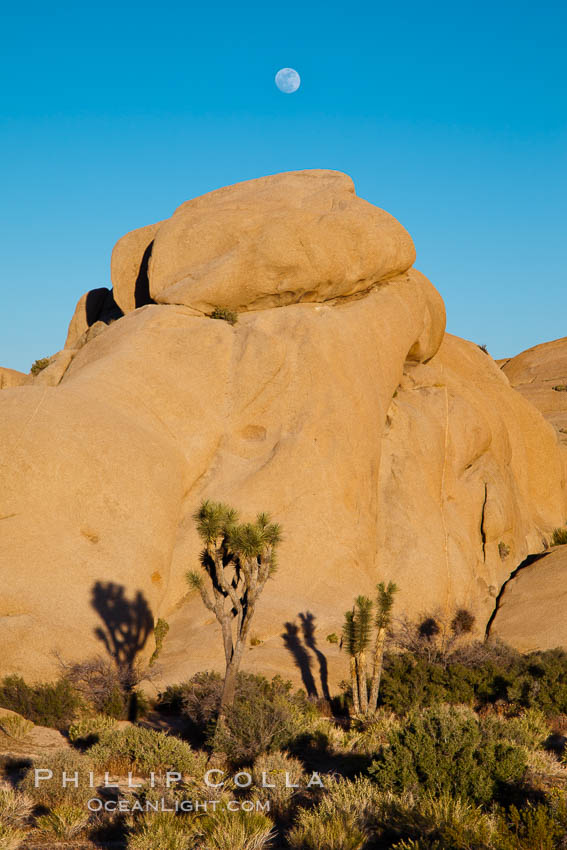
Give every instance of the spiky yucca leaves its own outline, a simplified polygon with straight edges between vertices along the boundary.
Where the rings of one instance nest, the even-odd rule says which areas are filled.
[[[194,515],[198,532],[205,546],[201,556],[201,566],[210,581],[206,583],[203,575],[190,570],[186,577],[191,588],[199,591],[204,604],[215,616],[221,627],[225,655],[226,671],[221,704],[221,714],[233,703],[237,676],[244,648],[257,602],[266,582],[276,571],[276,550],[281,538],[281,530],[278,524],[272,523],[269,514],[259,513],[254,523],[239,523],[238,512],[226,504],[205,500]],[[212,597],[208,589],[209,582]]]
[[[353,708],[355,714],[366,713],[368,706],[368,698],[366,676],[366,657],[365,653],[370,641],[372,624],[372,601],[367,597],[359,595],[356,599],[352,611],[345,612],[345,622],[343,628],[343,644],[346,650],[351,657],[351,680],[353,695]]]
[[[389,582],[387,586],[381,581],[377,586],[376,614],[375,619],[376,634],[374,652],[372,680],[367,713],[372,714],[376,713],[383,663],[384,650],[387,633],[391,620],[395,594],[398,590],[397,584]]]

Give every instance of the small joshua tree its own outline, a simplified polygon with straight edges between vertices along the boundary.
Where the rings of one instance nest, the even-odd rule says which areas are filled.
[[[227,505],[207,500],[203,502],[194,515],[200,537],[205,547],[201,554],[201,564],[208,582],[200,572],[188,571],[187,578],[190,587],[199,591],[204,604],[215,616],[221,626],[226,667],[221,703],[221,716],[234,700],[237,676],[258,599],[267,581],[276,571],[276,551],[281,539],[281,531],[279,525],[272,523],[268,514],[262,513],[258,515],[255,522],[239,524],[237,511]]]
[[[378,595],[376,602],[377,610],[374,624],[377,630],[376,632],[371,687],[368,710],[369,714],[376,713],[383,664],[384,648],[387,634],[391,621],[391,615],[395,594],[398,590],[397,585],[390,581],[387,586],[381,581],[377,586]]]
[[[368,708],[368,700],[366,674],[366,650],[370,642],[372,623],[371,614],[373,601],[364,596],[358,596],[355,601],[353,609],[345,613],[345,620],[343,628],[343,644],[350,656],[351,678],[353,701],[354,714],[366,713]]]

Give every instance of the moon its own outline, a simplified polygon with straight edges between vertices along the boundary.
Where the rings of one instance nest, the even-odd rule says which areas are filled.
[[[282,68],[275,74],[275,83],[279,90],[286,94],[294,93],[299,88],[301,81],[300,77],[297,71],[291,68]]]

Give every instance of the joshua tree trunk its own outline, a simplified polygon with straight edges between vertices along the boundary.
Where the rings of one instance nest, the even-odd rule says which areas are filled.
[[[357,657],[358,679],[358,685],[360,708],[361,713],[366,714],[368,709],[367,675],[366,674],[366,656],[365,652],[360,652]]]
[[[368,709],[368,715],[376,713],[383,663],[384,650],[387,628],[379,628],[376,635],[376,640],[375,647],[370,695]]]
[[[353,704],[353,710],[355,715],[360,714],[360,705],[358,689],[357,666],[357,662],[356,657],[352,656],[350,660],[351,674],[351,680]]]

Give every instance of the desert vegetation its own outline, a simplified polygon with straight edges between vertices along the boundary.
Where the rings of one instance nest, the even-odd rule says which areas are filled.
[[[214,614],[221,628],[226,667],[221,700],[221,717],[225,708],[232,705],[235,695],[236,679],[258,601],[267,581],[276,571],[277,547],[281,539],[280,526],[272,522],[268,514],[259,513],[254,523],[239,523],[238,512],[226,504],[208,501],[203,502],[194,516],[204,548],[201,555],[201,564],[208,583],[200,572],[188,571],[187,578],[190,588],[199,590],[204,606]]]
[[[3,756],[0,798],[0,845],[4,848],[78,846],[132,850],[250,850],[296,848],[415,850],[553,850],[567,845],[567,654],[560,649],[523,655],[497,642],[477,642],[470,638],[475,619],[463,608],[446,620],[433,613],[414,621],[392,617],[392,604],[380,605],[380,589],[369,624],[372,652],[378,647],[381,674],[375,710],[363,712],[353,698],[360,676],[346,678],[332,711],[279,677],[269,679],[240,671],[236,672],[233,701],[222,707],[224,680],[218,672],[203,672],[164,690],[148,708],[148,718],[126,723],[116,719],[112,702],[102,700],[100,678],[62,679],[49,686],[32,686],[12,676],[0,683],[0,706],[17,711],[34,724],[56,726],[67,737],[67,748],[22,762]],[[78,782],[35,781],[35,768],[78,778]],[[363,672],[368,697],[372,694],[375,666],[371,655]],[[0,730],[5,751],[10,752],[10,731]],[[90,811],[92,799],[102,801],[100,811]],[[346,673],[350,651],[343,636]],[[355,618],[365,604],[355,605]]]
[[[214,319],[223,320],[227,322],[232,325],[236,324],[238,320],[238,314],[226,307],[216,306],[210,315],[210,318]]]

